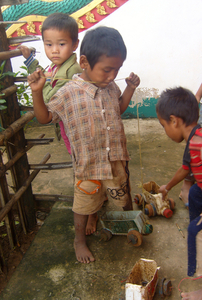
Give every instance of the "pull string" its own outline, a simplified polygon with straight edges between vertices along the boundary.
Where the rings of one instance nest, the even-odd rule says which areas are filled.
[[[56,80],[60,80],[67,81],[67,82],[74,81],[74,82],[78,81],[78,79],[74,79],[60,78],[56,78],[58,77],[54,78],[44,76],[40,76],[40,78],[46,78],[46,82],[47,81],[51,79],[52,82]],[[89,81],[81,80],[84,82],[95,84],[97,83],[101,84],[99,83],[103,83],[104,82]],[[125,80],[127,78],[122,78],[118,79],[113,80],[115,81]],[[30,86],[30,84],[35,82],[35,80],[34,80],[30,82],[28,86]]]
[[[141,180],[142,196],[143,198],[144,196],[143,180],[143,169],[142,160],[141,145],[140,127],[139,116],[138,106],[138,102],[136,100],[137,108],[137,112],[138,128],[138,136],[139,152],[140,164]],[[143,199],[142,204],[142,209],[144,213],[145,210],[145,202]],[[147,223],[147,221],[144,222]]]
[[[143,188],[143,169],[142,162],[141,147],[141,143],[140,130],[139,117],[138,104],[136,100],[137,106],[137,112],[138,128],[138,136],[139,152],[140,161],[141,177],[141,182],[142,192],[144,191]]]
[[[202,277],[202,276],[201,276],[194,278],[186,277],[182,279],[181,280],[178,285],[178,289],[180,293],[182,292],[180,288],[180,284],[183,283],[181,282],[187,279],[193,280],[194,281],[198,279],[201,279]]]
[[[48,79],[52,79],[52,81],[58,80],[69,81],[78,81],[78,79],[73,79],[63,78],[59,78],[55,77],[53,78],[51,77],[41,76],[41,78],[46,78],[48,81]],[[103,83],[101,82],[91,81],[87,81],[83,80],[84,82],[93,83]],[[118,79],[113,80],[115,81],[125,80],[127,78],[120,78]]]

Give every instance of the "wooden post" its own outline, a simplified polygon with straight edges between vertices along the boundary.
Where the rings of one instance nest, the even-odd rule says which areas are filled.
[[[15,85],[12,86],[6,89],[1,91],[1,94],[4,94],[1,96],[0,94],[0,99],[4,99],[4,98],[9,96],[13,94],[13,93],[17,91],[17,86]]]
[[[41,170],[34,170],[26,180],[21,187],[13,196],[8,203],[4,206],[0,212],[0,220],[2,220],[11,209],[14,203],[15,204],[19,199],[25,192],[29,186],[30,184],[39,172]],[[50,158],[50,154],[48,152],[43,159],[42,158],[41,164],[44,163],[44,165],[49,158]]]
[[[28,122],[34,118],[34,113],[35,112],[31,111],[26,113],[25,114],[14,122],[8,127],[3,131],[0,134],[0,146],[5,145],[5,141],[6,142],[16,134],[18,133],[20,129],[24,129],[23,128]]]
[[[5,165],[3,164],[1,165],[0,163],[0,177],[4,176],[5,172],[15,164],[18,159],[22,156],[29,150],[34,146],[31,144],[29,145],[20,152],[17,152]],[[39,138],[43,138],[45,134],[41,134],[37,137]]]
[[[17,236],[15,230],[14,216],[12,211],[10,210],[6,216],[5,214],[5,223],[7,231],[9,241],[11,249],[17,244]],[[0,178],[0,201],[2,208],[3,209],[9,201],[10,200],[10,196],[7,183],[6,176],[4,176]],[[0,154],[0,165],[2,165],[3,164],[2,157]]]
[[[10,58],[22,55],[22,51],[20,49],[16,49],[14,50],[1,52],[0,55],[0,60],[6,60]]]
[[[21,205],[23,212],[25,223],[28,230],[31,230],[36,223],[35,212],[34,200],[32,191],[31,184],[29,186],[23,194],[20,199]],[[16,92],[6,98],[7,113],[2,113],[1,111],[2,127],[5,129],[14,122],[21,117]],[[26,153],[15,163],[15,167],[14,165],[17,181],[16,185],[17,191],[22,186],[24,182],[29,176],[29,168],[28,161]],[[11,138],[9,139],[10,145],[10,154],[12,158],[17,152],[21,151],[25,148],[26,144],[23,128],[22,128]],[[0,52],[5,51],[9,51],[9,47],[4,26],[0,23]],[[5,89],[13,85],[14,81],[13,77],[7,76],[3,78],[3,85]],[[6,62],[3,72],[12,71],[11,63],[9,59]],[[0,13],[0,20],[3,21],[1,11]]]

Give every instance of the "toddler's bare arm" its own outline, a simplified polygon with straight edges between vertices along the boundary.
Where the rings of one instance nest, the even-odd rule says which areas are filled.
[[[24,58],[27,58],[25,59],[29,58],[30,54],[31,56],[31,51],[27,46],[21,45],[16,48],[20,49],[22,52],[22,56],[23,54]]]
[[[38,121],[42,124],[46,124],[52,121],[52,113],[48,111],[43,99],[43,92],[42,94],[43,87],[45,83],[46,79],[43,72],[42,73],[41,69],[36,69],[38,70],[28,76],[28,82],[32,90],[33,103],[35,115]]]

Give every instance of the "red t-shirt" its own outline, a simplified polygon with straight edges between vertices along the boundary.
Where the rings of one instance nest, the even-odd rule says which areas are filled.
[[[201,188],[202,188],[202,128],[200,128],[196,130],[195,133],[191,139],[189,143],[189,148],[191,160],[190,163],[191,170],[193,174],[198,186]]]

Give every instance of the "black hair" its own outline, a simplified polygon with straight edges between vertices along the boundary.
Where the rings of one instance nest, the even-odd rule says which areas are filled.
[[[61,13],[54,13],[50,15],[44,20],[42,27],[42,40],[43,38],[44,31],[53,28],[57,29],[60,31],[65,30],[63,31],[68,31],[72,40],[73,45],[74,44],[77,42],[78,38],[78,25],[75,19],[68,15],[69,14]]]
[[[168,89],[164,90],[161,94],[156,106],[156,111],[157,113],[160,117],[168,122],[170,121],[170,116],[173,115],[182,119],[186,126],[188,126],[198,121],[199,115],[199,106],[197,101],[193,93],[189,90],[182,87],[175,87],[177,88]]]
[[[81,44],[80,51],[80,56],[85,55],[90,65],[90,66],[92,70],[94,66],[99,60],[99,59],[102,55],[106,55],[108,57],[114,57],[121,56],[123,62],[126,58],[127,50],[121,35],[120,34],[116,29],[108,27],[102,26],[100,26],[95,29],[91,30],[88,31],[85,35]]]

